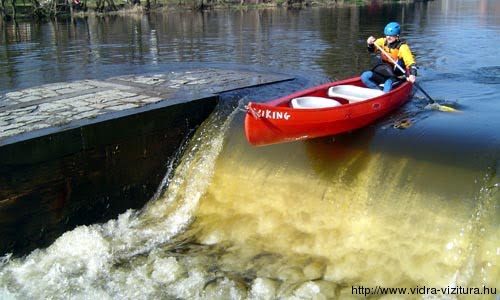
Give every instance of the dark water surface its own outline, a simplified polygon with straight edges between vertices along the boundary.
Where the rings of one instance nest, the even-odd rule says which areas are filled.
[[[47,83],[137,73],[162,72],[211,66],[293,74],[297,80],[265,88],[242,90],[225,94],[216,112],[198,131],[176,171],[142,211],[130,211],[105,224],[79,227],[63,235],[50,248],[37,250],[23,259],[5,259],[0,270],[0,298],[192,299],[357,299],[352,286],[413,288],[488,287],[500,292],[500,125],[498,96],[500,92],[500,3],[494,0],[437,1],[357,7],[310,8],[299,10],[172,12],[163,14],[92,17],[74,23],[0,24],[0,89],[2,93]],[[422,87],[439,102],[460,108],[459,114],[425,110],[426,98],[418,94],[403,108],[373,126],[339,136],[258,148],[248,145],[243,134],[243,113],[235,108],[240,100],[264,101],[323,82],[354,76],[369,68],[374,59],[366,52],[365,38],[380,35],[386,23],[393,20],[403,23],[402,35],[415,53],[421,71],[418,79]],[[420,299],[469,299],[430,290],[414,297]],[[409,119],[413,125],[405,130],[393,129],[394,122]]]

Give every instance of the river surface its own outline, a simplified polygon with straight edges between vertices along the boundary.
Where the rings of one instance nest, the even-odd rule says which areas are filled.
[[[406,288],[406,299],[479,299],[454,293],[487,292],[480,299],[500,299],[500,107],[498,96],[500,92],[500,1],[443,0],[437,1],[383,5],[375,1],[370,6],[243,11],[171,12],[162,14],[89,17],[72,23],[0,24],[0,89],[1,93],[48,83],[138,73],[163,72],[192,68],[213,67],[286,73],[298,79],[273,86],[226,93],[213,115],[199,128],[175,170],[169,172],[155,197],[140,211],[131,210],[106,223],[82,226],[67,232],[46,249],[39,249],[22,258],[3,257],[0,262],[0,299],[365,299],[365,294],[372,292],[371,298],[400,299],[401,289],[388,296],[380,288]],[[439,102],[459,108],[458,114],[424,109],[428,100],[418,93],[406,106],[372,126],[339,136],[254,148],[246,142],[242,126],[244,115],[239,109],[245,101],[264,101],[324,82],[355,76],[369,68],[374,59],[366,51],[365,38],[380,35],[387,21],[402,22],[402,35],[418,58],[420,85]],[[404,130],[394,128],[393,124],[406,119],[413,125]]]

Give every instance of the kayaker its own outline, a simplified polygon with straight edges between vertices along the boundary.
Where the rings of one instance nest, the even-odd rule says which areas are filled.
[[[390,22],[385,26],[384,31],[385,37],[377,39],[371,35],[367,40],[368,52],[373,53],[378,50],[374,44],[378,45],[394,59],[409,75],[403,73],[383,54],[381,54],[382,62],[376,65],[372,70],[363,72],[361,76],[362,81],[368,88],[380,89],[379,85],[383,84],[383,91],[388,92],[392,89],[393,83],[402,80],[402,76],[405,75],[407,80],[413,83],[416,81],[417,71],[416,62],[412,53],[408,45],[400,40],[400,24],[396,22]]]

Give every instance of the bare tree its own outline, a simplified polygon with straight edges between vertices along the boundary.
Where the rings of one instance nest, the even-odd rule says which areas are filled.
[[[116,11],[117,9],[116,5],[115,5],[113,0],[96,0],[96,10],[99,12],[105,12],[106,10],[106,3],[108,7],[107,11]]]

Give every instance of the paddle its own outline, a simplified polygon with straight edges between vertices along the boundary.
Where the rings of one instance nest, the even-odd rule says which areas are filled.
[[[422,88],[415,82],[412,84],[417,87],[429,100],[431,108],[436,109],[442,111],[455,111],[457,110],[451,107],[445,106],[439,104]],[[378,44],[374,43],[374,44],[381,52],[382,53],[404,74],[406,74],[406,71],[381,47]]]

